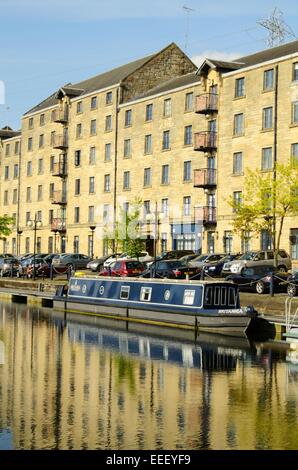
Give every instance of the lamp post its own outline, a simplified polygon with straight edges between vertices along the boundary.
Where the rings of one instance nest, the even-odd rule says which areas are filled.
[[[96,226],[94,225],[90,225],[89,227],[91,231],[91,256],[92,260],[94,256],[94,232],[96,228]]]
[[[18,229],[17,232],[17,255],[20,255],[20,246],[21,236],[23,232],[22,230]]]
[[[37,220],[37,216],[36,212],[35,215],[34,220],[29,220],[27,223],[28,227],[30,227],[34,229],[34,246],[33,265],[33,280],[35,280],[35,267],[36,249],[36,230],[42,226],[42,222],[39,220]]]
[[[54,231],[54,253],[58,252],[57,251],[57,245],[56,247],[57,243],[57,235],[58,231],[57,227]]]

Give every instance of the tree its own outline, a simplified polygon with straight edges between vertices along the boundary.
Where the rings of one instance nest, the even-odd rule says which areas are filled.
[[[142,251],[144,251],[146,244],[144,237],[141,230],[142,226],[141,217],[141,213],[142,201],[139,199],[135,199],[129,211],[125,211],[122,207],[119,207],[119,219],[116,221],[114,230],[112,232],[108,232],[106,227],[104,238],[107,242],[110,249],[114,250],[116,254],[119,251],[126,252],[128,256],[138,259]]]
[[[11,217],[9,217],[5,215],[6,216],[0,216],[0,236],[4,236],[5,237],[11,234],[12,230],[11,226],[15,223],[15,219]]]
[[[285,217],[298,214],[298,164],[293,162],[286,165],[277,163],[274,171],[268,173],[264,173],[258,170],[254,171],[248,169],[241,200],[235,201],[232,197],[228,201],[235,214],[234,227],[235,231],[242,234],[249,232],[260,234],[261,231],[267,230],[271,237],[274,251],[274,265],[277,266],[277,260],[280,243],[283,230]]]

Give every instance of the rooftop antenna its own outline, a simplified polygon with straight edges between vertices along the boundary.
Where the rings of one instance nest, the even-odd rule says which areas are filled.
[[[189,24],[189,17],[190,13],[195,11],[195,9],[193,9],[185,5],[182,6],[184,7],[182,7],[185,11],[187,15],[186,29],[185,34],[185,53],[187,50],[188,42]]]
[[[257,21],[257,23],[265,28],[269,31],[268,36],[266,42],[268,47],[274,47],[280,45],[285,42],[286,37],[291,37],[297,39],[296,35],[288,24],[284,21],[283,16],[283,12],[276,7],[269,18]]]

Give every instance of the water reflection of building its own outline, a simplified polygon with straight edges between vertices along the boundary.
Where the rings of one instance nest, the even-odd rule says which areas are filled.
[[[196,346],[177,341],[166,341],[93,328],[75,328],[70,325],[65,329],[58,324],[48,322],[38,310],[31,318],[28,307],[16,306],[11,313],[10,308],[3,306],[0,315],[0,331],[3,324],[2,333],[6,349],[6,362],[0,369],[0,428],[12,429],[15,448],[58,448],[62,449],[97,448],[128,449],[133,448],[156,449],[179,448],[183,449],[200,448],[226,449],[236,447],[253,449],[267,431],[273,440],[276,449],[285,442],[280,435],[280,420],[286,428],[291,422],[285,394],[285,365],[274,362],[251,368],[246,366],[240,348],[230,349],[210,347],[200,343]],[[176,346],[175,362],[167,359],[165,354]],[[135,340],[143,344],[142,356],[137,355]],[[101,333],[105,335],[105,344],[96,343],[96,335]],[[277,430],[267,430],[278,421]],[[182,362],[177,361],[179,346]]]

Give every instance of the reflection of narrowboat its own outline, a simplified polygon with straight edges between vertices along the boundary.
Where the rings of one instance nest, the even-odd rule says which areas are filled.
[[[142,321],[147,323],[164,324],[212,331],[222,333],[232,334],[245,332],[251,320],[257,314],[252,307],[241,308],[237,286],[232,283],[220,281],[179,281],[165,279],[161,280],[145,279],[87,277],[74,277],[70,279],[67,292],[63,289],[58,289],[54,301],[54,307],[77,312],[106,316],[110,316],[126,320]]]

